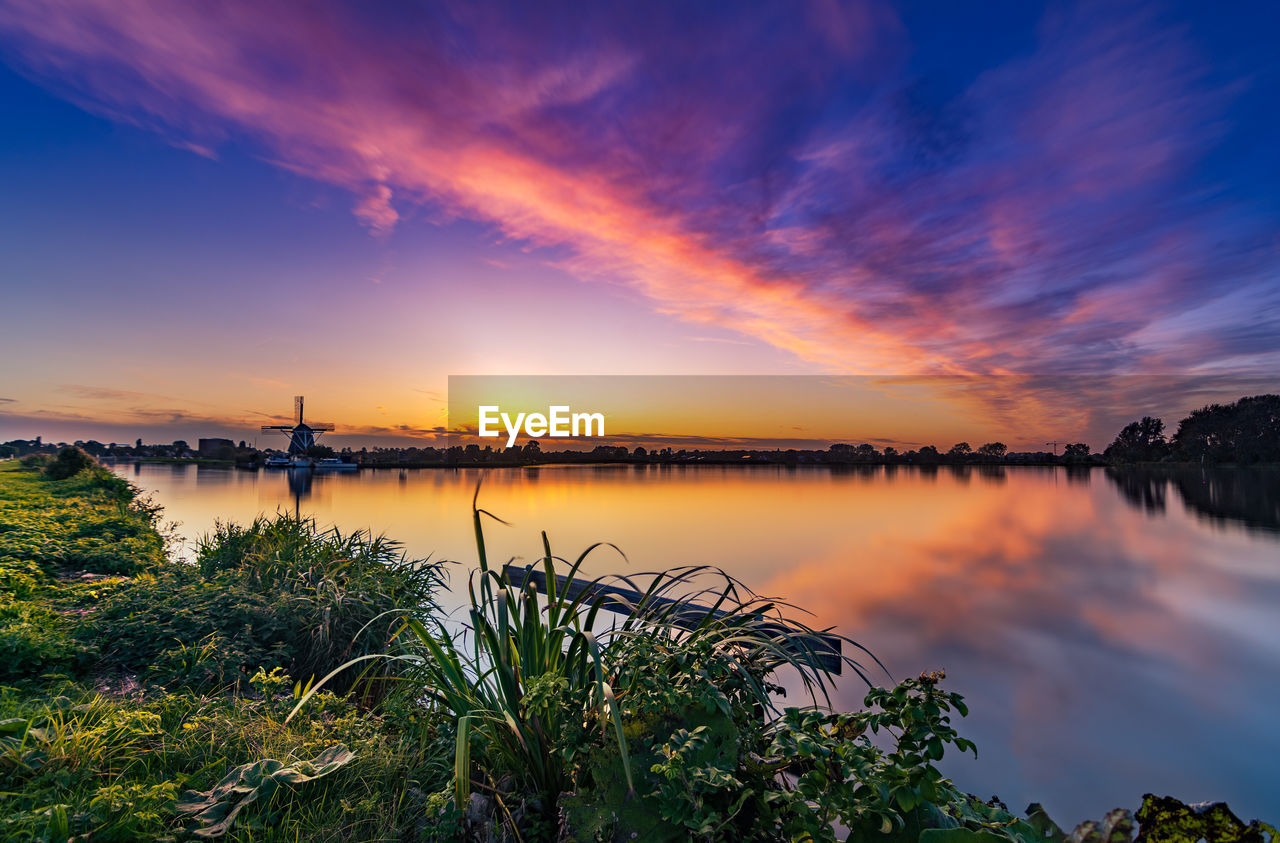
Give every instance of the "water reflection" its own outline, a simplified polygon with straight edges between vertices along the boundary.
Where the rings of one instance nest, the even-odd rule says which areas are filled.
[[[468,515],[475,484],[483,475],[482,504],[515,526],[492,526],[487,533],[493,558],[537,555],[540,529],[547,529],[555,551],[573,554],[597,540],[614,541],[628,553],[629,568],[612,554],[591,558],[587,573],[650,570],[688,563],[718,564],[762,593],[790,600],[873,649],[898,677],[943,666],[952,686],[969,697],[974,712],[962,729],[980,745],[979,760],[948,760],[947,771],[970,792],[999,794],[1017,808],[1036,799],[1070,823],[1121,805],[1134,806],[1148,789],[1189,800],[1228,799],[1241,814],[1280,818],[1272,767],[1280,742],[1270,702],[1280,696],[1280,536],[1276,532],[1280,473],[1141,470],[1104,472],[1027,467],[858,467],[837,470],[772,467],[604,466],[507,470],[396,470],[295,478],[283,472],[173,471],[147,466],[132,475],[196,536],[218,516],[240,520],[294,506],[345,529],[369,527],[403,541],[410,555],[465,560],[474,558]],[[851,680],[838,691],[839,703],[856,705],[864,690]]]
[[[302,500],[310,495],[313,477],[313,472],[309,470],[300,468],[284,469],[287,479],[288,489],[293,498],[295,506],[294,511],[295,516],[300,516]]]
[[[1108,468],[1106,474],[1128,502],[1151,513],[1165,513],[1169,489],[1176,490],[1181,501],[1188,509],[1210,522],[1239,524],[1252,529],[1272,532],[1280,531],[1280,470],[1273,468],[1196,468],[1155,466],[1114,469]]]
[[[1069,465],[1062,468],[1068,483],[1073,483],[1081,485],[1088,485],[1094,473],[1092,469],[1087,466]]]
[[[1135,507],[1153,514],[1163,514],[1166,509],[1166,494],[1168,486],[1167,478],[1158,476],[1151,470],[1138,468],[1126,469],[1107,468],[1106,473],[1126,501]]]

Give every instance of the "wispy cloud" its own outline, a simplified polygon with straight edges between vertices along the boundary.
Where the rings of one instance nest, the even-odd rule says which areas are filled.
[[[393,22],[369,7],[12,0],[0,12],[0,29],[23,65],[107,114],[178,134],[201,152],[229,135],[249,137],[279,166],[353,191],[355,216],[379,236],[389,236],[409,205],[488,222],[508,238],[561,249],[558,264],[586,279],[621,280],[646,294],[661,312],[754,337],[835,372],[1090,372],[1188,368],[1217,364],[1263,371],[1280,361],[1280,333],[1270,330],[1280,306],[1274,224],[1218,197],[1220,189],[1196,175],[1198,164],[1230,127],[1227,113],[1238,86],[1214,80],[1185,31],[1143,11],[1090,4],[1049,13],[1027,53],[977,74],[959,90],[939,93],[908,71],[912,37],[886,4],[811,3],[797,16],[784,6],[719,15],[687,8],[551,9],[532,15],[468,5],[419,9]]]
[[[152,401],[156,400],[168,402],[176,402],[173,397],[146,392],[80,384],[64,384],[58,388],[60,392],[85,400],[105,402],[125,402]]]
[[[738,345],[749,345],[750,343],[742,340],[720,337],[714,337],[696,336],[687,338],[693,342],[716,343]]]

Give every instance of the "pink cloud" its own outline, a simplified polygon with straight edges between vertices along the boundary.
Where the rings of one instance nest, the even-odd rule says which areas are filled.
[[[392,191],[388,186],[381,184],[372,188],[356,205],[354,211],[357,218],[375,232],[384,235],[390,234],[399,220],[399,215],[391,204]]]
[[[229,133],[252,137],[279,166],[353,191],[356,218],[378,235],[390,235],[409,204],[488,222],[512,239],[568,249],[560,264],[582,277],[626,281],[663,312],[747,334],[830,371],[992,373],[1125,365],[1162,357],[1162,343],[1141,332],[1154,318],[1198,307],[1216,292],[1161,281],[1210,261],[1200,232],[1172,259],[1155,247],[1170,226],[1163,209],[1180,200],[1178,181],[1220,129],[1213,116],[1222,92],[1209,89],[1187,39],[1140,17],[1061,16],[1044,22],[1035,52],[979,75],[965,91],[940,105],[922,102],[898,77],[910,51],[902,24],[880,4],[813,3],[800,19],[747,16],[674,30],[638,14],[540,15],[521,20],[473,5],[392,23],[327,6],[187,5],[71,0],[49,4],[18,0],[0,11],[0,24],[33,72],[72,88],[93,107],[184,134],[202,150]],[[1176,220],[1184,231],[1203,230],[1206,219],[1195,214]],[[834,105],[848,84],[864,93],[855,104]],[[1142,313],[1150,290],[1172,293]]]

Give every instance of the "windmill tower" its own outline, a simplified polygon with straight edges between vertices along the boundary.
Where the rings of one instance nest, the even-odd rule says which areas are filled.
[[[296,420],[295,424],[271,425],[262,425],[262,431],[287,431],[290,437],[288,453],[295,456],[305,456],[307,452],[315,443],[317,434],[334,430],[334,425],[326,423],[307,424],[303,422],[304,396],[295,396],[295,410]]]

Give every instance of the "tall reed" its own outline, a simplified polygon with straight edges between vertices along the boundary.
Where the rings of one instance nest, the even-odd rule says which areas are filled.
[[[635,787],[625,725],[626,713],[612,682],[622,674],[609,657],[623,640],[660,639],[667,646],[712,646],[739,665],[761,714],[776,710],[767,676],[785,667],[794,671],[813,694],[826,694],[831,679],[812,645],[818,632],[782,614],[785,604],[760,598],[724,572],[705,566],[684,567],[651,575],[646,585],[639,576],[581,577],[585,561],[609,543],[595,543],[571,561],[553,554],[545,532],[541,559],[525,569],[541,568],[547,594],[540,596],[527,575],[517,587],[507,569],[491,566],[485,543],[484,518],[500,519],[478,506],[478,487],[472,515],[479,564],[468,579],[466,621],[460,632],[436,612],[402,611],[396,650],[351,659],[301,696],[289,717],[295,716],[311,695],[341,671],[367,661],[385,658],[399,663],[414,692],[440,706],[456,726],[454,801],[461,810],[477,788],[501,802],[502,794],[514,791],[532,795],[533,809],[554,818],[558,796],[574,790],[578,759],[564,740],[565,733],[595,730],[618,748],[628,788]],[[600,591],[599,586],[621,585],[638,594],[633,601]],[[706,574],[718,580],[718,586],[689,591]],[[865,679],[861,663],[845,655],[841,660]],[[557,564],[565,570],[565,577],[557,579]]]

